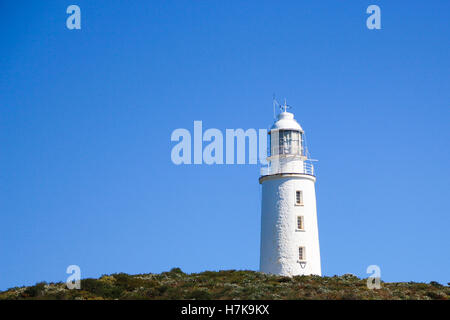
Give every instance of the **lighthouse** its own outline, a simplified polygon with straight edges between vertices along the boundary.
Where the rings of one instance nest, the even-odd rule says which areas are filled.
[[[287,111],[286,102],[269,132],[269,148],[266,168],[262,166],[259,181],[262,187],[261,223],[260,262],[260,271],[266,273],[289,276],[302,275],[321,275],[321,267],[316,203],[315,186],[316,178],[313,165],[306,149],[303,129],[294,118],[294,114]]]

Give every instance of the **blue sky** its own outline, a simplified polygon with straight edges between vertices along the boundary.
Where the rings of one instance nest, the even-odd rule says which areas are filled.
[[[161,272],[179,266],[186,272],[228,269],[257,269],[259,263],[260,193],[257,165],[174,165],[170,159],[172,131],[177,128],[193,129],[193,120],[203,120],[203,128],[266,128],[272,124],[272,95],[287,99],[307,135],[311,156],[318,159],[316,188],[323,275],[352,273],[365,278],[367,265],[379,264],[383,281],[449,282],[449,188],[450,174],[449,1],[82,1],[73,2],[57,1],[1,1],[0,27],[0,289],[46,281],[65,281],[67,265],[80,265],[83,278],[118,272],[136,273]],[[81,7],[82,30],[66,29],[66,7],[73,3]],[[365,9],[372,4],[380,5],[382,30],[367,30]]]

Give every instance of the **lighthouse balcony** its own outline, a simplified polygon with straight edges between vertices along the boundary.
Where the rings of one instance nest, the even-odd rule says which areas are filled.
[[[310,161],[306,160],[301,163],[294,165],[283,165],[270,163],[269,165],[261,167],[260,170],[260,175],[261,177],[265,176],[281,174],[304,174],[308,175],[315,176],[314,167]]]

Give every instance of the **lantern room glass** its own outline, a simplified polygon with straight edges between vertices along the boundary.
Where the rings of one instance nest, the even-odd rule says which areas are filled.
[[[280,130],[271,133],[270,146],[271,144],[270,151],[271,156],[278,155],[297,155],[299,156],[303,155],[302,148],[302,133],[298,131],[292,130]]]

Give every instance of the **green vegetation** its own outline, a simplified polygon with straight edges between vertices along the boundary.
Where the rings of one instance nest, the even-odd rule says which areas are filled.
[[[450,288],[434,281],[429,284],[412,282],[404,283],[381,283],[381,289],[375,290],[369,290],[366,285],[366,279],[360,279],[355,276],[347,274],[342,276],[325,277],[313,276],[296,276],[291,278],[287,277],[270,275],[252,271],[241,271],[231,270],[214,272],[206,271],[201,273],[187,274],[177,267],[168,272],[164,272],[160,274],[146,274],[130,275],[123,273],[104,275],[98,279],[82,279],[80,290],[68,290],[64,282],[47,284],[42,282],[30,287],[13,288],[0,293],[0,300],[7,299],[131,299],[195,299],[199,300],[210,299],[344,299],[439,299],[446,300],[450,298]]]

